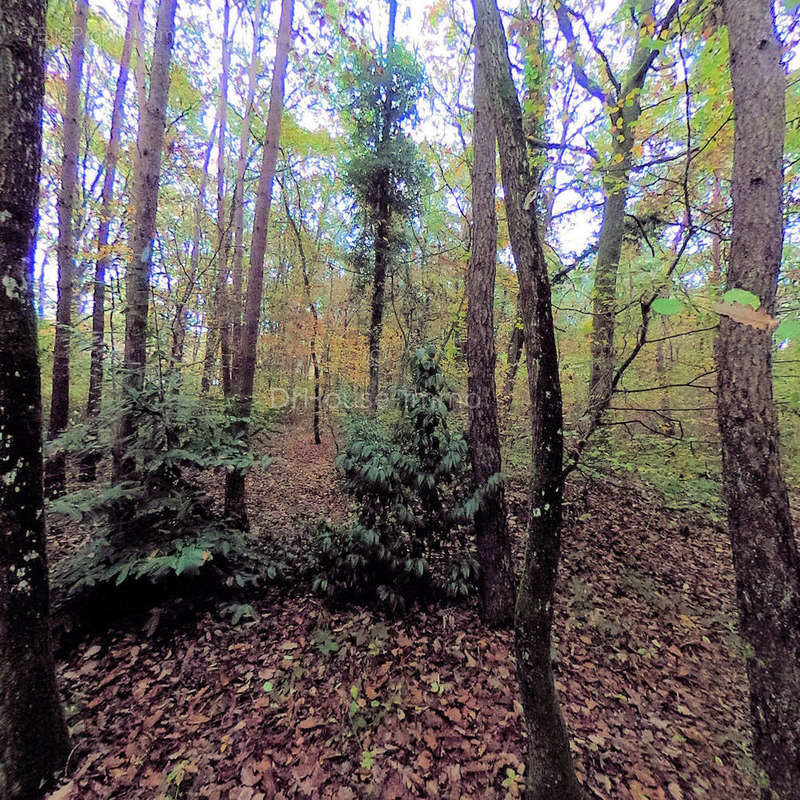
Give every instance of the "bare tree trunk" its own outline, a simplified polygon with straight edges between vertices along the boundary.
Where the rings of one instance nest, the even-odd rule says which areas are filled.
[[[379,202],[374,244],[375,256],[371,305],[371,315],[368,342],[369,350],[369,360],[368,408],[374,411],[378,403],[380,360],[380,354],[385,298],[385,287],[390,245],[390,214],[388,198],[388,186],[383,185],[381,198]],[[385,148],[389,144],[393,97],[391,89],[391,79],[389,77],[383,111],[382,130],[380,147]],[[389,0],[389,20],[387,40],[387,59],[386,70],[390,75],[393,68],[392,57],[395,39],[395,30],[397,7],[397,0]],[[390,180],[389,172],[385,170],[383,181]]]
[[[148,98],[143,110],[137,143],[138,156],[135,167],[133,197],[135,208],[135,220],[131,236],[131,257],[128,267],[126,300],[127,304],[123,369],[121,378],[124,404],[116,432],[113,450],[113,479],[119,481],[136,477],[136,462],[127,449],[136,431],[136,417],[131,402],[132,396],[141,393],[144,384],[146,360],[146,332],[148,313],[150,273],[155,232],[162,150],[165,125],[177,0],[159,0]]]
[[[194,219],[189,273],[185,287],[180,287],[178,293],[178,303],[174,320],[171,351],[171,368],[177,373],[182,365],[188,321],[188,305],[191,295],[195,289],[198,278],[202,227],[201,229],[201,219],[205,203],[205,197],[209,174],[209,167],[211,155],[216,136],[218,120],[215,120],[205,152],[201,180],[194,209]]]
[[[284,191],[285,211],[290,224],[294,232],[300,256],[302,272],[308,308],[313,320],[313,325],[310,343],[310,354],[313,371],[314,381],[313,431],[315,444],[321,444],[320,427],[320,374],[316,346],[318,331],[318,313],[312,295],[306,255],[302,240],[301,231],[299,226],[303,225],[302,218],[302,213],[299,205],[300,199],[298,191],[298,214],[301,218],[298,226],[291,213],[286,194]]]
[[[273,73],[261,172],[258,185],[251,248],[244,323],[241,340],[236,351],[238,383],[235,387],[235,410],[240,419],[248,417],[252,407],[258,336],[264,277],[264,266],[269,218],[281,125],[286,70],[291,42],[291,30],[295,0],[281,0],[281,12]],[[225,502],[226,514],[237,521],[243,528],[248,525],[245,503],[245,474],[238,469],[226,473]]]
[[[144,0],[130,0],[127,23],[113,105],[110,134],[104,167],[105,174],[101,199],[101,214],[97,239],[97,252],[93,290],[92,341],[89,387],[87,405],[87,415],[92,437],[96,437],[96,419],[100,412],[105,350],[105,275],[109,260],[109,230],[113,204],[116,169],[120,151],[120,140],[132,44]],[[82,460],[81,477],[84,481],[93,481],[96,473],[97,455],[91,452]]]
[[[0,457],[0,678],[0,796],[6,800],[38,800],[55,772],[64,766],[70,746],[58,695],[51,641],[48,576],[43,509],[41,403],[37,332],[33,306],[33,248],[40,168],[42,108],[44,94],[45,0],[5,0],[0,11],[0,234],[0,276],[4,289],[0,294],[0,428],[3,432],[3,451]]]
[[[474,488],[485,488],[488,480],[502,470],[495,379],[496,352],[493,315],[497,253],[497,222],[495,205],[496,177],[496,143],[491,101],[487,84],[486,44],[475,48],[472,202],[473,231],[471,255],[466,278],[468,303],[467,310],[467,335],[469,439]],[[502,485],[486,496],[476,515],[475,523],[480,574],[481,616],[491,626],[507,625],[513,618],[515,591],[504,489]]]
[[[229,355],[230,342],[224,331],[228,274],[229,226],[226,214],[225,191],[225,146],[227,130],[228,80],[230,65],[229,29],[230,15],[230,3],[225,0],[224,5],[218,119],[217,202],[216,285],[211,301],[206,342],[206,350],[201,385],[201,394],[207,393],[214,379],[217,353],[223,342],[223,357],[221,361],[221,371],[224,393],[227,398],[230,392],[230,379],[229,362],[226,366],[224,355]]]
[[[538,232],[536,203],[529,200],[538,190],[538,176],[532,173],[523,125],[521,108],[511,74],[505,35],[495,0],[474,0],[478,48],[486,52],[487,83],[492,99],[511,245],[517,267],[528,369],[532,435],[532,467],[530,479],[530,514],[524,567],[515,610],[515,652],[528,738],[527,745],[526,796],[531,800],[576,800],[582,796],[572,763],[566,727],[563,720],[554,681],[551,658],[551,636],[555,585],[560,554],[563,492],[563,464],[562,403],[548,273]]]
[[[718,415],[722,439],[723,481],[734,560],[741,632],[750,649],[747,662],[756,752],[772,787],[762,791],[762,798],[796,798],[800,780],[800,558],[793,532],[786,486],[781,467],[771,361],[772,333],[723,317],[716,345],[718,376]],[[774,314],[783,238],[782,198],[783,178],[782,164],[785,130],[785,75],[780,62],[780,46],[775,33],[770,0],[724,1],[724,9],[729,31],[730,57],[735,123],[732,189],[733,222],[727,285],[759,296],[764,312]]]
[[[232,295],[230,305],[230,318],[232,329],[232,343],[235,348],[241,340],[242,316],[243,279],[244,243],[244,182],[248,156],[252,114],[256,90],[258,58],[260,46],[263,9],[262,0],[255,0],[254,29],[252,48],[248,72],[248,85],[246,105],[242,124],[233,199],[233,234],[234,238],[232,276]],[[231,381],[233,388],[237,385],[235,353],[232,358]]]
[[[80,129],[79,124],[80,94],[89,6],[87,0],[76,0],[73,18],[73,38],[63,120],[63,147],[60,191],[57,204],[58,220],[58,292],[55,338],[53,356],[51,407],[48,428],[48,440],[54,440],[67,428],[69,414],[69,373],[74,261],[74,236],[73,225]],[[46,463],[45,481],[47,493],[53,496],[64,493],[66,478],[66,457],[64,453],[56,453]]]

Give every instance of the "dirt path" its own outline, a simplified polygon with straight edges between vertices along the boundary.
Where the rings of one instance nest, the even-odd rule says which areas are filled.
[[[235,626],[212,615],[203,615],[192,629],[148,639],[140,632],[95,637],[74,652],[60,670],[76,751],[70,763],[71,780],[50,798],[203,798],[241,800],[305,798],[506,798],[520,794],[523,744],[509,633],[484,631],[472,608],[437,608],[388,621],[362,609],[329,610],[315,597],[267,598],[258,606],[259,620]],[[731,558],[721,531],[692,517],[674,515],[637,491],[599,484],[589,491],[586,507],[574,497],[565,538],[557,617],[557,675],[580,777],[598,798],[609,800],[755,800],[749,773],[745,685],[733,618]],[[344,502],[336,487],[331,442],[316,448],[304,427],[290,426],[272,437],[269,447],[281,460],[250,478],[250,513],[255,535],[300,537],[310,519],[343,514]],[[513,486],[510,493],[516,519],[525,518],[523,489]]]
[[[325,435],[320,445],[314,444],[311,427],[304,422],[282,425],[262,443],[267,453],[275,457],[269,467],[254,469],[248,477],[247,493],[249,514],[254,535],[292,534],[301,536],[309,523],[323,518],[340,519],[345,511],[345,502],[337,486],[335,462],[336,448],[330,435]]]

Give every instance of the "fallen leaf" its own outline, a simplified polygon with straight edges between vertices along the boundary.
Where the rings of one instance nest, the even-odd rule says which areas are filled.
[[[731,303],[720,302],[713,305],[713,310],[720,315],[725,316],[737,322],[762,330],[774,330],[779,325],[779,321],[762,310],[756,310],[749,306],[735,302]]]

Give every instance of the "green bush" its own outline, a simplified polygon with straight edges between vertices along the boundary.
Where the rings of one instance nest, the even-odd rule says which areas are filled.
[[[477,575],[477,564],[469,546],[472,522],[483,498],[499,484],[499,474],[478,492],[470,492],[466,441],[460,431],[454,430],[449,420],[453,396],[448,387],[433,345],[417,349],[411,359],[412,388],[396,390],[397,417],[387,424],[376,417],[354,415],[345,420],[346,444],[337,461],[347,490],[357,502],[357,520],[352,524],[339,528],[323,526],[317,532],[317,557],[321,568],[314,582],[315,589],[337,599],[372,601],[392,611],[400,611],[410,602],[429,596],[464,597],[473,589]]]
[[[257,460],[237,431],[236,419],[219,403],[196,399],[147,382],[143,391],[127,398],[137,418],[134,435],[126,445],[126,454],[136,462],[136,480],[122,481],[101,480],[49,502],[48,517],[56,527],[72,524],[88,534],[85,544],[55,567],[53,581],[56,606],[82,613],[100,598],[109,607],[152,603],[170,596],[195,597],[226,596],[255,585],[265,570],[248,547],[244,534],[215,512],[201,477],[210,470],[247,469]],[[54,445],[76,460],[108,452],[119,405],[108,403],[97,427],[75,424]]]

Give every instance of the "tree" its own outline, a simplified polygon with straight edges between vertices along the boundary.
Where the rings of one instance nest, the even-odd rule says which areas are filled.
[[[193,226],[189,273],[184,284],[179,287],[177,303],[173,320],[172,329],[171,363],[172,369],[178,372],[183,359],[184,348],[188,323],[188,301],[195,289],[199,273],[201,241],[202,232],[201,220],[204,209],[206,192],[209,174],[209,167],[211,155],[216,136],[218,120],[216,118],[205,149],[201,177],[193,212]]]
[[[610,163],[604,179],[604,206],[595,267],[591,347],[592,355],[586,428],[593,430],[611,400],[615,367],[614,346],[617,278],[625,225],[625,214],[634,149],[636,128],[642,112],[641,95],[648,74],[661,48],[653,42],[667,31],[679,8],[680,0],[674,0],[661,22],[656,25],[654,0],[646,0],[641,9],[641,22],[637,22],[636,42],[631,59],[621,80],[614,75],[609,60],[600,48],[598,42],[589,34],[592,46],[603,62],[608,85],[604,88],[586,73],[581,57],[576,52],[576,39],[570,22],[571,10],[561,2],[556,5],[559,26],[567,41],[573,61],[573,71],[578,82],[589,94],[602,102],[608,114],[612,144]]]
[[[358,206],[365,218],[356,259],[366,261],[372,257],[372,289],[368,343],[369,382],[368,387],[368,407],[374,410],[377,406],[379,386],[380,358],[386,283],[399,243],[394,227],[398,220],[409,219],[417,212],[423,169],[415,145],[403,130],[403,124],[415,118],[417,104],[423,90],[423,72],[416,60],[395,41],[396,0],[389,0],[389,22],[385,58],[378,60],[371,54],[362,54],[355,67],[349,102],[349,110],[354,127],[352,143],[355,152],[346,167],[346,181],[352,187]]]
[[[0,442],[0,654],[0,796],[12,800],[38,800],[54,772],[63,766],[70,747],[57,689],[51,641],[48,574],[43,510],[41,404],[37,333],[33,305],[33,272],[32,255],[41,156],[46,2],[42,0],[8,0],[0,10],[0,168],[0,334]]]
[[[506,38],[495,0],[474,0],[477,46],[485,52],[486,85],[490,93],[499,150],[510,241],[517,268],[528,371],[532,440],[532,459],[529,491],[531,511],[528,526],[524,568],[518,591],[514,622],[516,659],[527,733],[527,797],[531,800],[576,800],[582,795],[572,764],[568,738],[555,686],[551,658],[551,637],[554,595],[560,553],[563,506],[563,424],[561,390],[548,273],[538,229],[536,203],[531,201],[538,191],[538,176],[533,172],[524,130],[522,112],[511,74]]]
[[[87,0],[76,0],[73,18],[73,37],[63,119],[63,147],[60,190],[57,203],[58,219],[58,292],[52,378],[51,408],[48,429],[48,438],[53,441],[67,428],[69,410],[71,317],[73,298],[74,250],[73,216],[78,169],[80,94],[89,7]],[[58,495],[64,493],[66,478],[66,455],[60,451],[48,460],[46,468],[46,487],[49,494]]]
[[[728,505],[728,524],[733,550],[741,632],[751,649],[747,662],[756,753],[769,779],[772,791],[764,790],[762,797],[795,798],[800,781],[800,560],[793,532],[786,486],[781,468],[773,387],[770,332],[723,315],[715,348],[718,377],[718,415],[722,442],[724,494]],[[733,223],[726,287],[743,290],[757,296],[765,313],[774,314],[783,238],[782,194],[783,182],[782,162],[785,131],[785,79],[769,0],[749,0],[745,3],[726,0],[724,10],[728,26],[735,123],[732,185]]]
[[[302,204],[299,186],[292,175],[297,193],[298,222],[294,219],[289,206],[286,184],[282,184],[282,191],[286,216],[294,233],[300,259],[306,302],[313,321],[309,348],[313,371],[314,389],[313,419],[312,424],[315,444],[321,444],[320,427],[320,372],[317,351],[317,342],[319,322],[319,317],[315,301],[312,295],[307,258],[303,241],[305,230],[302,214]]]
[[[146,335],[153,243],[155,232],[162,150],[165,124],[177,0],[159,0],[148,98],[142,111],[137,143],[137,156],[134,174],[133,199],[135,207],[135,219],[130,239],[132,252],[128,266],[125,341],[122,381],[124,405],[116,431],[113,449],[113,477],[116,482],[135,476],[136,463],[126,449],[135,433],[136,421],[132,403],[133,396],[141,392],[144,384],[146,360]]]
[[[228,276],[228,254],[230,245],[229,222],[226,215],[225,186],[225,146],[227,132],[228,80],[230,68],[229,25],[230,17],[230,3],[224,2],[220,80],[220,91],[218,107],[217,214],[216,270],[216,282],[210,305],[210,311],[206,318],[207,326],[206,348],[201,387],[203,393],[207,393],[214,378],[217,353],[222,343],[223,354],[221,368],[223,388],[226,398],[230,391],[230,369],[229,358],[230,340],[224,324]]]
[[[97,238],[97,247],[93,291],[92,338],[90,377],[86,416],[91,425],[100,413],[105,349],[105,295],[106,271],[110,260],[109,245],[109,233],[113,204],[117,162],[119,158],[121,133],[123,123],[125,99],[132,45],[139,19],[142,15],[143,0],[131,0],[128,11],[127,22],[113,104],[109,140],[104,163],[104,179],[101,200],[101,207]],[[97,457],[91,454],[82,460],[82,480],[91,481],[95,477]]]
[[[235,186],[232,200],[233,236],[232,296],[229,304],[231,331],[231,340],[234,346],[241,340],[242,313],[244,247],[244,188],[245,174],[248,158],[252,114],[256,89],[258,60],[260,47],[263,6],[262,0],[255,0],[254,27],[250,61],[248,69],[248,85],[245,110],[241,128]],[[237,379],[235,372],[235,357],[232,357],[231,376],[231,384],[235,387]]]
[[[377,176],[380,186],[374,207],[376,213],[374,246],[375,251],[368,347],[369,379],[368,394],[368,406],[372,409],[376,409],[379,386],[380,348],[382,331],[386,275],[389,250],[389,239],[390,211],[388,203],[388,187],[384,185],[390,179],[387,171],[384,167]],[[393,109],[394,92],[392,87],[393,75],[393,57],[397,8],[397,0],[388,0],[389,8],[389,24],[387,36],[387,50],[385,70],[386,86],[380,117],[381,131],[377,149],[388,143]]]
[[[497,223],[495,203],[496,179],[496,154],[494,125],[490,98],[486,82],[486,65],[480,62],[488,55],[485,47],[475,47],[472,203],[472,246],[467,274],[467,343],[469,414],[469,444],[474,484],[478,487],[484,486],[492,475],[501,472],[501,460],[495,377],[496,350],[493,312],[497,253]],[[488,495],[475,517],[480,575],[481,612],[484,621],[493,626],[506,624],[512,619],[515,593],[504,489],[501,484],[497,491]]]
[[[268,226],[281,125],[286,71],[291,41],[294,0],[282,0],[279,26],[261,171],[258,184],[251,246],[244,321],[241,340],[237,344],[235,374],[238,380],[234,390],[234,407],[240,419],[248,418],[252,409],[257,347],[264,278],[264,267]],[[237,520],[243,528],[248,524],[245,506],[245,473],[235,468],[226,474],[225,497],[225,514]]]

